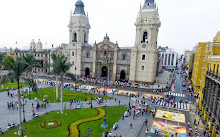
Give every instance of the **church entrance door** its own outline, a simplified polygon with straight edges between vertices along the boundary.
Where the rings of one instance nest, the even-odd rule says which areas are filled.
[[[89,77],[90,75],[90,70],[91,69],[87,68],[85,70],[85,77]]]
[[[108,73],[108,68],[105,66],[102,67],[102,72],[101,77],[107,77]]]
[[[124,70],[122,70],[120,74],[120,80],[125,80],[126,74]]]

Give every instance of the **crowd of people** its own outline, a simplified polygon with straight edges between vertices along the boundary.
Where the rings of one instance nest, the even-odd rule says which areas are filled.
[[[14,108],[18,109],[18,102],[16,101],[10,101],[6,103],[8,104],[7,105],[8,109],[16,109]]]

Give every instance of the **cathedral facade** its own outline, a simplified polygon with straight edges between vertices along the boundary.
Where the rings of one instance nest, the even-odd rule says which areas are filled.
[[[85,13],[84,8],[84,3],[80,0],[78,0],[75,5],[75,11],[71,14],[69,24],[68,26],[69,30],[69,44],[62,44],[60,47],[51,49],[51,53],[60,54],[65,55],[71,65],[70,72],[78,76],[82,76],[95,78],[99,78],[104,77],[109,80],[115,81],[116,80],[123,80],[140,82],[149,83],[154,83],[156,77],[158,60],[157,42],[158,32],[160,25],[159,15],[154,0],[145,0],[144,6],[139,11],[135,25],[136,27],[136,38],[135,45],[131,48],[122,48],[116,43],[111,42],[109,37],[107,34],[101,42],[91,45],[88,43],[89,39],[89,34],[90,26],[88,17]]]

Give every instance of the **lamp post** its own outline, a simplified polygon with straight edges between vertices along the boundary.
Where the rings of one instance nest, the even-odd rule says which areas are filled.
[[[77,81],[76,70],[76,66],[75,69],[75,78],[76,82],[75,86],[74,91],[77,92],[77,83],[78,79]]]
[[[29,100],[31,100],[30,89],[30,87],[28,88],[29,92],[28,90],[29,96]]]
[[[103,124],[102,123],[101,127],[107,129],[108,127],[108,125],[106,121],[107,120],[106,113],[106,104],[107,100],[105,98],[105,112]],[[105,92],[105,95],[107,95],[107,94],[106,90],[103,91]],[[105,89],[105,81],[104,83],[104,88]],[[106,97],[107,99],[107,96]]]
[[[23,122],[25,123],[26,122],[25,117],[25,115],[24,104],[25,106],[24,101],[24,95],[23,98],[23,105],[22,103],[23,107]]]
[[[130,110],[130,103],[131,93],[129,96],[129,102],[127,110]]]
[[[85,101],[87,101],[86,96],[86,89],[83,88],[83,89],[85,92]]]
[[[93,89],[91,93],[91,108],[93,108],[92,103],[92,99],[93,101],[92,97],[92,93],[94,89]]]

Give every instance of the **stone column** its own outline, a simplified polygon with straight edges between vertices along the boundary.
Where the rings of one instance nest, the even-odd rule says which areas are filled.
[[[216,116],[216,125],[219,125],[220,123],[220,100],[219,97],[217,103]]]
[[[213,97],[215,86],[215,85],[213,81],[211,81],[211,85],[212,85],[210,89],[211,89],[210,92],[209,105],[208,109],[209,107],[209,116],[211,116],[213,107],[213,99],[214,101]]]
[[[113,62],[114,62],[113,66],[113,70],[112,79],[110,80],[115,81],[116,79],[117,71],[117,67],[118,57],[117,59],[118,55],[118,48],[116,48],[115,50],[114,48],[114,53]]]
[[[215,110],[216,112],[215,108],[216,110],[216,104],[217,100],[216,93],[217,84],[215,82],[213,85],[213,89],[212,93],[213,91],[212,95],[212,99],[211,108],[212,118],[216,117],[215,116]]]
[[[208,83],[207,85],[208,82],[205,83],[205,84],[203,96],[203,101],[204,107],[207,102],[208,88]]]
[[[95,76],[96,72],[96,47],[94,47],[93,50],[93,58],[92,71],[92,77],[95,78],[96,78],[96,74]],[[96,46],[96,45],[95,44],[95,46]]]
[[[208,82],[207,93],[207,97],[206,108],[209,108],[209,101],[210,95],[211,83],[209,79],[206,81]]]
[[[213,101],[214,99],[213,108],[213,118],[216,117],[216,116],[217,112],[216,114],[217,110],[216,112],[217,107],[218,95],[219,88],[219,84],[216,84],[215,90],[214,93],[214,97]]]

